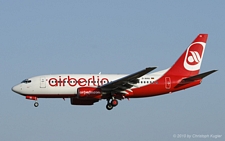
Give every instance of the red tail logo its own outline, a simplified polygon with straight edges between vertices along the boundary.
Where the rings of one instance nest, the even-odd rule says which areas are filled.
[[[193,71],[199,70],[201,65],[202,60],[205,47],[205,43],[203,42],[195,42],[189,46],[186,52],[186,55],[184,61],[184,66],[186,70]]]

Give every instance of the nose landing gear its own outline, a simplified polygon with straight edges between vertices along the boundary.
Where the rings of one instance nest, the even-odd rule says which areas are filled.
[[[38,107],[39,105],[40,104],[36,101],[34,104],[35,107]]]
[[[27,95],[26,98],[27,99],[31,100],[35,100],[34,106],[37,107],[39,106],[39,103],[37,101],[38,98],[35,96],[31,96]]]

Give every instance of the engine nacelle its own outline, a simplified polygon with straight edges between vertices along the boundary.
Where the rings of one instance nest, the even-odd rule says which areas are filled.
[[[79,89],[78,87],[77,94],[77,98],[80,99],[101,99],[102,95],[101,89],[92,87],[80,87]]]

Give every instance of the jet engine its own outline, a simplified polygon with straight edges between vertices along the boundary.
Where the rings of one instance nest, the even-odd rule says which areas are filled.
[[[81,87],[79,88],[78,88],[77,92],[77,96],[72,98],[71,99],[71,105],[93,105],[94,103],[99,101],[100,98],[101,100],[102,94],[101,89],[93,87]]]

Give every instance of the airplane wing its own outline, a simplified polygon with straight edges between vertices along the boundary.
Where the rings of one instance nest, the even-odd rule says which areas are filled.
[[[128,93],[124,90],[130,90],[131,92],[130,88],[132,88],[134,86],[139,82],[138,78],[146,74],[155,69],[157,68],[155,67],[149,67],[147,68],[132,74],[116,80],[101,86],[98,88],[101,88],[101,90],[106,92],[108,91],[116,93],[122,93],[126,94]]]

